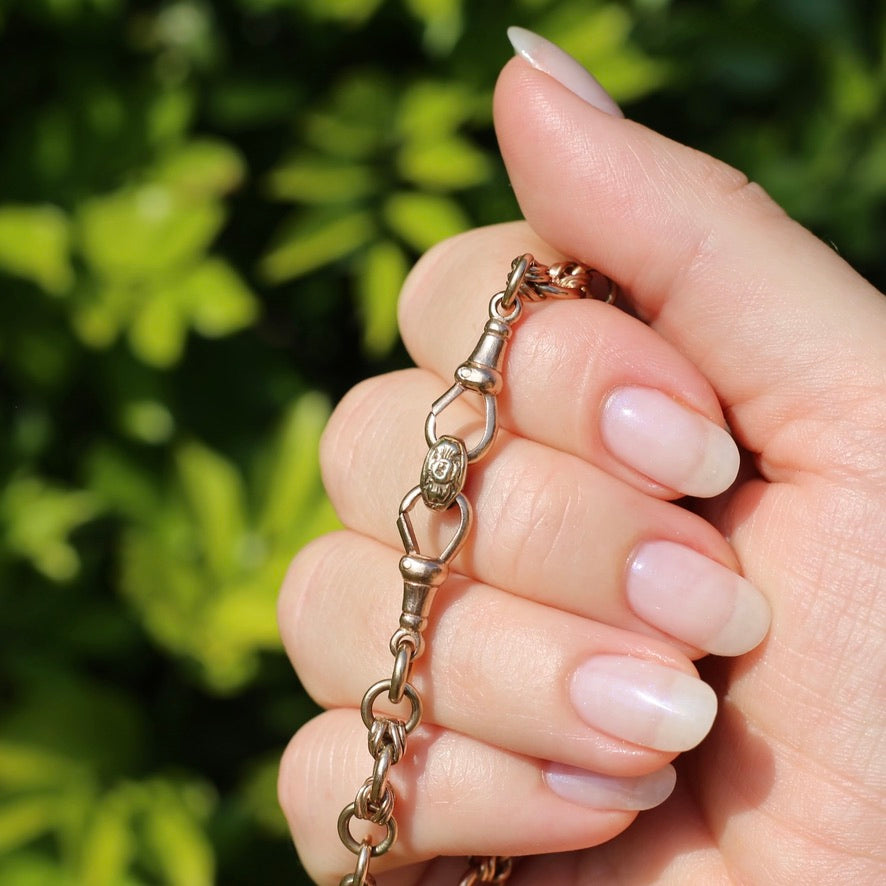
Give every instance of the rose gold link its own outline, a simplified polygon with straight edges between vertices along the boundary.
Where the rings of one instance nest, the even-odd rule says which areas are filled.
[[[563,261],[546,267],[527,254],[514,258],[505,290],[493,296],[489,309],[489,320],[473,353],[456,371],[456,384],[433,403],[424,428],[430,452],[422,472],[421,484],[408,492],[401,503],[397,523],[406,553],[400,564],[404,582],[404,602],[400,625],[389,643],[395,659],[392,679],[379,681],[368,689],[361,704],[361,716],[368,730],[369,749],[375,759],[373,773],[359,789],[354,802],[343,808],[338,821],[338,832],[343,845],[358,856],[354,872],[341,878],[339,886],[377,886],[369,870],[371,858],[387,853],[397,840],[397,825],[393,815],[395,796],[388,782],[388,771],[405,753],[407,735],[421,722],[422,700],[409,681],[413,662],[424,650],[423,632],[434,593],[447,576],[447,564],[463,545],[471,529],[471,508],[462,491],[466,464],[480,459],[493,444],[497,428],[496,398],[503,383],[504,351],[511,327],[521,316],[524,300],[537,301],[549,298],[595,298],[594,283],[606,281],[608,289],[600,299],[612,304],[617,292],[616,284],[597,271],[574,261]],[[469,451],[459,439],[436,436],[436,416],[468,389],[483,395],[487,418],[482,439]],[[441,511],[457,505],[461,515],[460,525],[442,553],[435,559],[420,554],[409,513],[420,495],[428,508]],[[511,875],[514,860],[509,857],[472,857],[459,885],[504,884]],[[376,699],[385,689],[392,704],[407,698],[413,710],[408,721],[376,715],[372,709]],[[359,844],[350,832],[350,820],[355,817],[386,826],[387,835],[376,845],[366,836]]]

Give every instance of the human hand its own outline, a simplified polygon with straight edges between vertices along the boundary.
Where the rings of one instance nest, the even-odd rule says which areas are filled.
[[[325,439],[323,458],[328,489],[349,531],[316,542],[296,559],[280,600],[283,637],[306,686],[330,711],[299,731],[283,762],[280,794],[305,864],[319,882],[331,882],[354,864],[337,843],[334,820],[368,773],[364,726],[354,710],[366,686],[391,671],[386,641],[400,612],[393,513],[421,465],[423,416],[476,339],[489,296],[500,288],[511,257],[527,250],[548,261],[551,247],[591,264],[617,280],[647,325],[593,301],[556,303],[532,309],[513,337],[500,413],[506,433],[468,481],[477,521],[473,539],[434,606],[428,654],[419,660],[414,682],[426,700],[426,724],[411,736],[407,758],[392,770],[401,834],[396,848],[372,866],[385,883],[453,884],[465,863],[438,855],[555,853],[521,860],[510,883],[875,883],[883,877],[875,856],[881,833],[883,713],[877,686],[883,667],[881,610],[876,606],[884,524],[883,377],[886,310],[881,296],[735,171],[590,105],[519,60],[501,75],[495,115],[504,157],[528,222],[549,246],[521,224],[476,231],[440,246],[421,262],[407,284],[401,313],[404,338],[421,368],[362,384],[339,407]],[[679,760],[679,786],[671,799],[619,837],[585,851],[623,831],[638,809],[664,799],[673,779],[666,761],[704,737],[714,711],[703,684],[689,677],[697,648],[735,654],[753,646],[765,629],[765,613],[753,588],[719,565],[741,569],[772,603],[773,631],[759,650],[738,660],[708,659],[701,667],[722,698],[714,730],[698,751]],[[711,494],[728,483],[730,446],[714,428],[722,420],[719,403],[748,457],[739,482],[694,513],[667,501],[678,493]],[[634,686],[652,683],[673,708],[644,707]],[[468,422],[471,407],[459,400],[459,417]],[[637,659],[649,665],[624,681]],[[626,427],[627,405],[639,421]],[[606,665],[604,685],[592,679]]]

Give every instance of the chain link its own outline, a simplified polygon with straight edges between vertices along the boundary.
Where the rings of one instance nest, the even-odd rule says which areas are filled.
[[[455,370],[455,383],[431,405],[424,428],[428,449],[418,485],[405,494],[399,508],[397,524],[405,552],[399,563],[404,584],[402,610],[398,628],[389,642],[394,661],[391,679],[379,681],[368,689],[361,703],[361,715],[368,732],[368,747],[374,761],[372,775],[359,787],[354,800],[341,811],[337,829],[343,845],[357,857],[354,871],[340,879],[340,886],[375,886],[376,881],[369,871],[370,860],[386,854],[396,842],[395,793],[389,782],[389,770],[405,756],[408,735],[421,723],[423,702],[410,681],[413,665],[425,650],[424,632],[436,590],[447,580],[449,564],[466,541],[472,525],[472,509],[463,491],[469,465],[483,458],[492,446],[498,431],[497,395],[502,391],[504,355],[514,325],[520,320],[525,302],[556,298],[597,298],[610,304],[615,299],[616,285],[600,273],[573,261],[565,261],[547,267],[527,254],[514,259],[505,289],[492,297],[484,330],[470,357]],[[484,424],[479,439],[470,446],[458,437],[437,434],[437,418],[457,399],[469,391],[483,398]],[[439,556],[422,555],[410,515],[420,499],[431,514],[457,508],[460,522]],[[458,885],[504,884],[510,876],[515,861],[509,857],[469,857],[468,869]],[[375,713],[375,701],[385,692],[391,704],[409,703],[410,713],[406,719]],[[350,831],[353,818],[386,828],[385,836],[377,843],[368,835],[358,841]]]

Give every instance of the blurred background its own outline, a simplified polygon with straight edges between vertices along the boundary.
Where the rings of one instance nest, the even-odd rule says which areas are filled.
[[[489,103],[496,73],[511,53],[503,29],[520,23],[557,41],[594,71],[630,116],[736,164],[881,287],[886,277],[885,5],[865,0],[527,0],[482,3],[452,0],[0,0],[0,866],[2,886],[94,886],[306,883],[275,801],[276,762],[289,736],[316,710],[297,684],[276,636],[275,594],[288,562],[300,545],[337,524],[320,484],[315,446],[331,406],[357,379],[406,364],[394,323],[397,291],[411,261],[432,243],[471,226],[515,218],[518,212],[494,146]]]

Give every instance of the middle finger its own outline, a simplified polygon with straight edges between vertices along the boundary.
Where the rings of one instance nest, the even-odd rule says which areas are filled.
[[[768,610],[762,596],[736,572],[736,559],[722,536],[702,518],[674,504],[651,497],[577,457],[504,432],[489,456],[469,471],[466,493],[474,506],[472,541],[454,563],[461,573],[528,598],[614,626],[682,642],[684,651],[698,650],[733,655],[754,647],[768,627]],[[398,541],[395,520],[399,499],[416,484],[425,449],[420,430],[429,405],[439,394],[444,382],[426,370],[407,370],[364,382],[350,393],[336,409],[323,440],[321,454],[327,490],[345,525],[396,548]],[[412,511],[424,553],[434,554],[445,544],[446,527],[427,525],[423,506]],[[458,400],[450,408],[446,420],[459,429],[476,423],[476,412]],[[363,477],[373,477],[373,484],[357,482]]]

